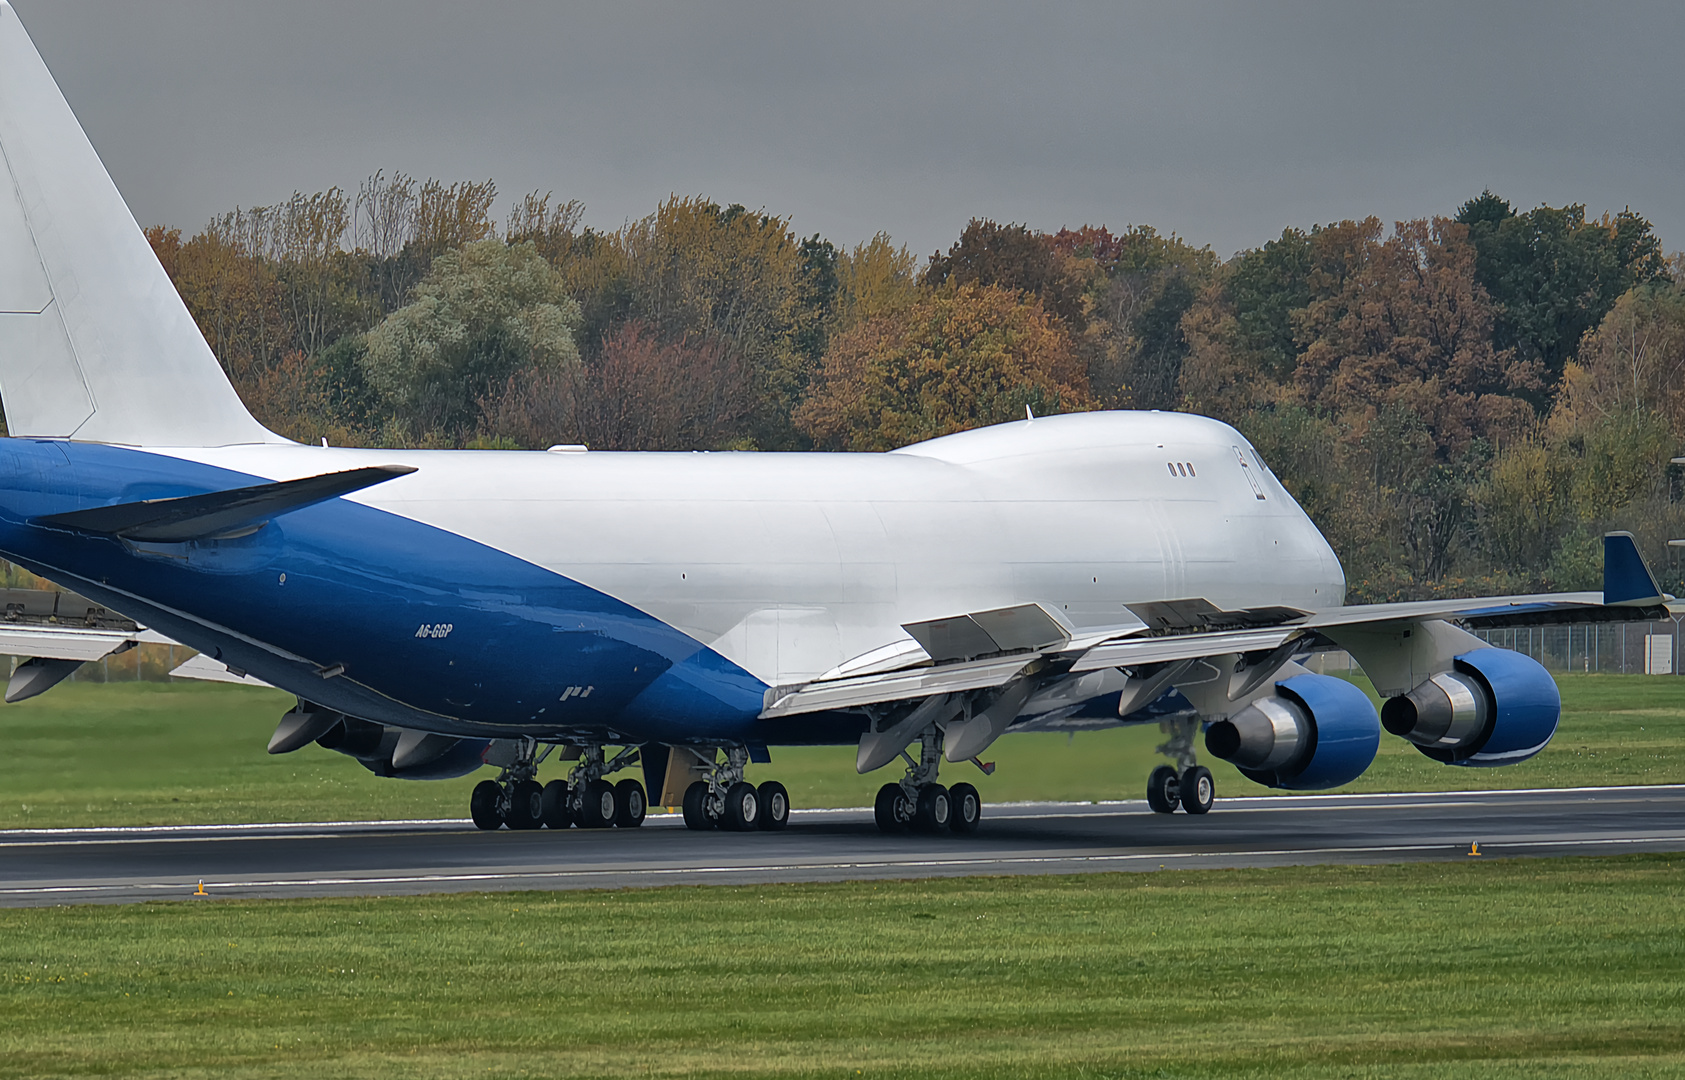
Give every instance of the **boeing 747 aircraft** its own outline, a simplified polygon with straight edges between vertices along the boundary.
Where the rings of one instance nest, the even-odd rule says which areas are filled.
[[[1213,419],[1172,413],[1102,412],[1032,418],[873,454],[390,451],[299,445],[264,429],[239,400],[11,8],[0,1],[0,382],[9,437],[0,442],[0,555],[75,592],[47,617],[9,611],[0,648],[23,656],[7,699],[40,693],[79,665],[151,634],[191,646],[215,675],[260,680],[297,696],[267,748],[281,754],[314,744],[355,757],[380,777],[426,779],[499,769],[473,791],[471,816],[483,829],[638,825],[649,797],[682,806],[692,828],[782,829],[790,800],[779,783],[747,784],[745,766],[791,744],[855,744],[860,773],[905,763],[877,798],[883,829],[974,831],[983,808],[972,783],[940,784],[939,768],[976,762],[1006,732],[1158,723],[1171,733],[1147,790],[1154,810],[1206,813],[1215,793],[1195,742],[1263,785],[1322,789],[1350,782],[1372,763],[1384,728],[1449,766],[1503,766],[1538,753],[1556,730],[1560,699],[1550,674],[1526,656],[1485,645],[1467,627],[1642,617],[1665,602],[1628,535],[1610,536],[1604,592],[1344,607],[1344,572],[1327,542],[1240,433]],[[1349,651],[1387,701],[1380,714],[1351,682],[1310,672],[1299,661],[1327,648]],[[535,781],[546,755],[574,763],[566,779]],[[644,779],[606,779],[636,763]]]

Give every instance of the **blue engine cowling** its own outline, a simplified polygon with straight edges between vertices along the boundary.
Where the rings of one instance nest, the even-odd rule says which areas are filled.
[[[1472,767],[1494,767],[1520,762],[1542,751],[1554,734],[1561,714],[1560,694],[1554,680],[1542,666],[1523,654],[1495,647],[1478,649],[1453,658],[1454,670],[1435,675],[1406,694],[1388,700],[1382,708],[1382,721],[1387,730],[1412,742],[1423,754],[1444,763]]]
[[[1266,786],[1294,790],[1321,790],[1345,784],[1362,774],[1373,761],[1379,746],[1381,722],[1369,698],[1353,684],[1330,676],[1303,674],[1277,683],[1275,696],[1260,699],[1228,718],[1209,725],[1206,732],[1206,748],[1217,757],[1232,762],[1249,779]]]

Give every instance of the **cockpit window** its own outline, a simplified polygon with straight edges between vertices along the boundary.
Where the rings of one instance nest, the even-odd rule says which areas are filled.
[[[1249,462],[1245,452],[1238,446],[1231,447],[1236,456],[1240,469],[1245,476],[1254,493],[1256,499],[1265,500],[1266,496],[1256,472]]]

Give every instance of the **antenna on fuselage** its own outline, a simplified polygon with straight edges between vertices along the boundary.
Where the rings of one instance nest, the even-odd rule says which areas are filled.
[[[1029,422],[1035,419],[1030,405],[1027,402],[1025,407],[1026,411],[1026,421]]]

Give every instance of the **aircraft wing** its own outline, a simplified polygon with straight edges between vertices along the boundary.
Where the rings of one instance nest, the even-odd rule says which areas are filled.
[[[906,624],[907,639],[890,643],[833,669],[812,682],[768,690],[763,719],[921,699],[944,693],[1000,689],[1023,677],[1053,677],[1117,668],[1140,669],[1225,655],[1242,654],[1251,673],[1235,687],[1236,695],[1251,691],[1293,655],[1337,647],[1326,632],[1358,627],[1384,627],[1431,620],[1452,620],[1477,630],[1559,623],[1627,622],[1667,617],[1669,596],[1661,592],[1628,532],[1605,536],[1605,578],[1603,591],[1482,597],[1344,606],[1314,611],[1281,606],[1225,611],[1201,598],[1127,605],[1133,620],[1111,627],[1074,629],[1051,606],[1028,604]]]

